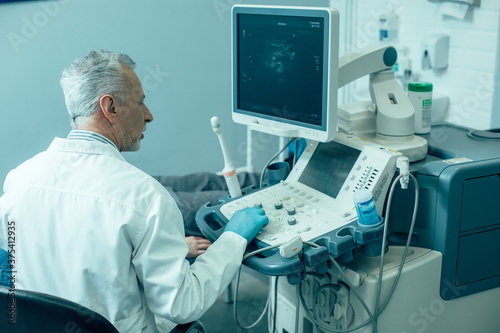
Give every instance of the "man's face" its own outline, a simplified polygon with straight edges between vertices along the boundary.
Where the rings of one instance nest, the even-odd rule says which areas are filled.
[[[119,144],[120,151],[135,151],[139,150],[141,145],[140,140],[144,137],[143,133],[146,129],[146,124],[153,120],[152,114],[144,103],[145,96],[139,79],[133,70],[124,67],[125,73],[128,78],[130,89],[126,104],[122,106],[118,101],[118,114],[120,118],[121,130],[121,141]]]

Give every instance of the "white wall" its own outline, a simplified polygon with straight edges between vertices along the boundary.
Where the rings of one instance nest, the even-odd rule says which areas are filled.
[[[129,54],[137,64],[137,74],[142,81],[147,97],[146,102],[154,116],[154,121],[149,125],[140,152],[123,154],[132,163],[152,174],[183,174],[196,171],[217,171],[223,168],[222,158],[217,139],[211,129],[210,119],[214,114],[220,117],[236,165],[243,164],[245,155],[238,144],[245,139],[245,127],[232,123],[230,115],[230,23],[229,10],[233,1],[179,0],[171,1],[154,0],[148,1],[120,0],[107,1],[93,0],[64,0],[9,3],[0,5],[0,140],[0,179],[4,179],[8,171],[49,145],[55,135],[65,137],[70,129],[62,92],[58,83],[61,71],[75,59],[93,49],[104,48]]]
[[[229,12],[217,11],[210,1],[132,1],[67,0],[24,2],[0,5],[0,136],[2,143],[0,147],[0,179],[4,178],[7,171],[34,154],[46,148],[55,136],[65,137],[70,128],[59,81],[61,71],[75,59],[93,49],[104,48],[129,54],[137,64],[137,74],[142,81],[147,97],[146,102],[154,116],[154,122],[148,126],[142,149],[136,153],[126,153],[125,157],[132,163],[153,174],[175,174],[203,170],[216,170],[222,167],[216,138],[211,129],[210,116],[219,115],[227,135],[238,142],[246,136],[240,134],[242,127],[230,124],[229,101]]]
[[[396,47],[407,46],[412,64],[412,69],[417,79],[434,83],[434,93],[448,95],[450,99],[450,106],[445,121],[478,129],[487,129],[495,126],[500,127],[500,109],[494,106],[494,100],[499,98],[497,67],[498,55],[500,2],[496,0],[482,0],[479,8],[470,9],[463,20],[441,15],[442,4],[421,0],[354,0],[358,15],[356,24],[358,47],[378,40],[377,17],[381,12],[395,12],[400,18],[399,37],[395,44]],[[422,53],[421,46],[423,38],[434,33],[444,33],[450,35],[449,67],[445,70],[421,70]]]
[[[222,155],[217,138],[211,129],[210,118],[215,115],[219,116],[236,167],[246,164],[246,127],[232,123],[230,112],[230,7],[244,1],[226,0],[152,0],[147,1],[125,0],[62,0],[57,1],[31,1],[0,4],[0,143],[0,183],[2,183],[8,171],[35,154],[46,149],[55,136],[65,137],[70,129],[59,80],[61,71],[75,59],[93,49],[104,48],[129,54],[137,64],[137,73],[143,84],[146,95],[146,102],[154,117],[153,123],[149,124],[140,152],[123,154],[127,160],[150,174],[179,175],[199,171],[220,171],[223,167]],[[260,168],[278,150],[278,141],[272,136],[256,133],[252,155],[256,158],[256,167]],[[277,0],[265,2],[269,4],[301,4],[325,6],[330,2],[326,0]],[[344,3],[348,0],[332,1]]]
[[[401,39],[408,43],[417,64],[421,36],[438,30],[450,33],[452,46],[449,70],[439,75],[431,72],[421,73],[421,78],[433,82],[436,90],[449,93],[452,103],[449,120],[480,128],[489,127],[493,113],[492,99],[500,100],[500,95],[492,90],[492,73],[499,70],[496,66],[498,37],[499,2],[495,0],[482,0],[482,5],[462,22],[442,18],[436,11],[437,5],[425,1],[387,0],[159,0],[138,1],[134,0],[61,0],[57,1],[32,1],[0,4],[0,184],[10,169],[47,147],[55,136],[65,137],[70,128],[62,93],[58,83],[61,71],[75,59],[92,49],[101,48],[127,53],[138,63],[137,74],[142,81],[147,95],[146,101],[156,120],[149,126],[140,152],[124,154],[130,162],[151,174],[184,174],[197,171],[218,171],[223,168],[222,157],[216,136],[211,131],[210,118],[214,115],[219,116],[236,166],[244,165],[246,154],[246,128],[231,121],[230,111],[230,7],[236,3],[258,3],[338,7],[341,15],[341,55],[355,44],[369,43],[376,12],[394,5],[401,15]],[[258,168],[277,151],[277,139],[257,133],[253,153]],[[497,110],[497,127],[500,122]]]

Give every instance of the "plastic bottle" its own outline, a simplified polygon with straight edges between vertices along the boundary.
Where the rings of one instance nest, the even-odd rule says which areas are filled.
[[[378,224],[380,221],[375,205],[372,194],[369,190],[365,189],[361,189],[356,191],[353,195],[353,199],[358,217],[358,224],[369,226]]]
[[[394,41],[398,37],[399,19],[397,15],[393,13],[386,12],[381,14],[378,16],[379,24],[379,41],[384,42]]]
[[[432,83],[426,82],[412,82],[408,84],[408,96],[410,100],[414,107],[415,113],[415,128],[414,132],[417,134],[425,134],[430,133],[431,127],[432,96],[433,87]]]

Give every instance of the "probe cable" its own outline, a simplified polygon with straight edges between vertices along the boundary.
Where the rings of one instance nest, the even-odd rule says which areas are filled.
[[[254,327],[260,323],[266,312],[269,307],[269,297],[264,308],[258,319],[253,323],[248,326],[244,326],[239,322],[237,308],[237,303],[241,270],[241,266],[237,273],[236,279],[235,292],[235,299],[233,305],[233,315],[236,323],[238,327],[245,330],[250,329]],[[244,256],[242,261],[250,257],[262,252],[273,249],[280,246],[281,244],[276,245],[267,247],[256,250],[245,255]],[[273,314],[276,315],[276,310]],[[275,288],[276,293],[277,288]],[[276,303],[275,306],[276,309]],[[277,285],[277,280],[276,283]],[[274,333],[274,328],[273,331]]]
[[[346,329],[333,329],[318,321],[313,314],[311,314],[305,303],[302,293],[299,294],[302,305],[306,314],[313,322],[315,324],[322,328],[331,332],[338,332],[342,333],[351,332],[359,329],[365,326],[371,322],[375,324],[375,319],[372,313],[366,303],[362,298],[357,292],[352,285],[342,269],[333,257],[329,255],[330,259],[336,268],[339,272],[344,281],[349,287],[361,304],[369,316],[371,318],[364,323],[363,323],[354,327]],[[304,241],[304,243],[313,247],[321,247],[321,246],[313,242]],[[302,281],[299,286],[301,289]],[[315,301],[317,297],[315,294]]]
[[[248,326],[244,326],[239,322],[237,312],[237,300],[239,285],[241,270],[241,265],[237,275],[237,279],[235,287],[235,299],[233,307],[233,312],[234,318],[238,327],[242,329],[249,329],[254,327],[261,321],[269,306],[269,300],[267,300],[265,307],[258,319],[255,322]],[[260,177],[259,188],[262,188],[264,176],[269,165],[293,142],[297,141],[299,139],[296,137],[290,139],[266,164],[264,167]],[[243,258],[242,262],[249,257],[257,254],[280,246],[281,244],[276,245],[262,248],[247,254]],[[277,277],[276,279],[275,298],[277,300]],[[274,332],[275,328],[275,319],[274,321],[274,326],[272,332]],[[274,316],[276,316],[276,311],[274,312]],[[294,165],[295,163],[295,155],[294,157]],[[276,310],[276,305],[277,301],[275,304],[275,310]]]
[[[394,191],[397,183],[402,176],[401,174],[396,178],[391,186],[388,198],[388,204],[386,208],[386,220],[384,224],[384,232],[382,238],[381,259],[380,263],[375,312],[372,314],[368,307],[356,291],[341,268],[330,254],[330,259],[335,266],[350,289],[359,301],[367,313],[370,319],[359,325],[348,329],[338,330],[333,329],[316,320],[313,314],[311,314],[306,306],[302,293],[299,294],[301,302],[306,314],[314,323],[322,328],[331,332],[347,333],[357,330],[372,322],[374,326],[374,332],[377,332],[377,323],[378,317],[387,305],[394,292],[401,275],[404,264],[405,263],[411,240],[411,236],[413,232],[416,221],[416,217],[418,206],[418,200],[419,194],[418,183],[415,177],[411,174],[409,174],[415,185],[415,199],[413,213],[408,237],[397,273],[389,293],[379,310],[382,279],[383,275],[383,265],[385,250],[385,245],[387,237],[388,220]],[[304,243],[314,247],[321,247],[318,244],[305,241]],[[302,281],[299,286],[301,288]]]
[[[385,248],[385,243],[387,236],[388,223],[389,217],[390,207],[395,186],[392,186],[389,196],[388,204],[386,208],[386,221],[384,227],[383,239],[379,272],[375,312],[375,319],[378,320],[378,316],[385,308],[393,294],[397,284],[400,278],[410,245],[411,239],[416,221],[419,199],[419,190],[418,183],[415,177],[410,173],[409,175],[414,183],[415,189],[415,199],[412,219],[407,240],[398,270],[390,291],[385,301],[379,309],[381,289],[382,287],[382,282]],[[395,184],[403,175],[399,175],[394,182]]]
[[[270,164],[293,142],[297,141],[298,139],[296,136],[295,138],[291,138],[272,158],[268,161],[264,167],[262,172],[261,173],[259,188],[262,188],[263,183],[263,179],[267,169]]]

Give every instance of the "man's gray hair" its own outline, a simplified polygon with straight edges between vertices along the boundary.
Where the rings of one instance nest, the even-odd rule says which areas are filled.
[[[66,106],[71,119],[72,124],[74,127],[74,120],[79,117],[88,117],[97,111],[100,98],[106,94],[112,94],[121,104],[125,104],[130,90],[122,65],[135,70],[135,63],[128,55],[120,53],[114,53],[107,50],[93,50],[83,57],[75,60],[72,64],[63,71],[60,81],[65,97]]]

